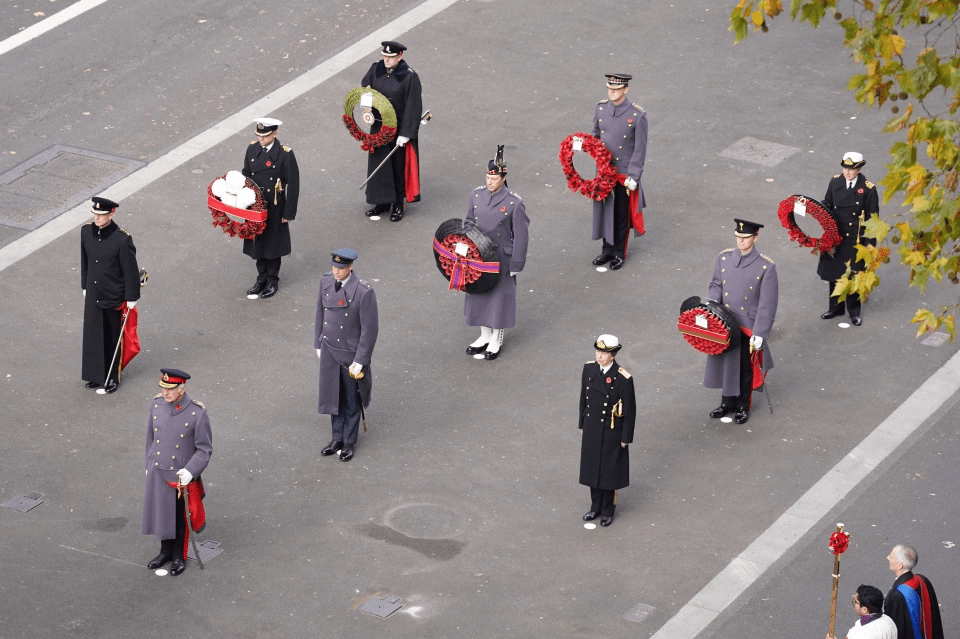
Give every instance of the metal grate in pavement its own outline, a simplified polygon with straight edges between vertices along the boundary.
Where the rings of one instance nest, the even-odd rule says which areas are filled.
[[[745,137],[720,152],[720,156],[754,163],[773,168],[788,157],[800,151],[798,148],[761,140],[750,137]]]
[[[383,598],[372,596],[359,606],[356,609],[383,618],[385,618],[403,606],[399,602],[399,598],[392,596]]]
[[[32,492],[25,495],[16,495],[0,502],[0,506],[16,510],[20,512],[27,512],[40,505],[44,501],[41,493]]]
[[[220,554],[223,550],[220,543],[212,540],[207,540],[197,544],[197,545],[201,560],[206,564],[209,560]],[[195,556],[193,550],[193,543],[187,542],[188,552],[187,559],[195,561]]]

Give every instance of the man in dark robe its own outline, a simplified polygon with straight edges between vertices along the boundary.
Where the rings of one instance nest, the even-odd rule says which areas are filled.
[[[896,577],[893,587],[886,596],[884,603],[884,611],[893,621],[897,628],[897,639],[943,639],[944,635],[937,597],[932,585],[924,576],[912,572],[918,561],[918,553],[913,547],[898,543],[887,557],[889,567]]]
[[[600,516],[601,527],[611,526],[617,501],[617,490],[629,486],[629,465],[628,444],[632,443],[636,416],[636,405],[634,384],[630,373],[616,363],[613,356],[622,348],[616,336],[600,335],[595,344],[595,360],[584,365],[580,389],[579,427],[582,431],[582,438],[579,482],[591,488],[591,508],[582,518],[590,522]]]
[[[372,88],[385,96],[393,107],[397,118],[397,135],[395,145],[400,148],[390,157],[390,161],[366,183],[366,201],[375,206],[366,212],[367,217],[389,213],[391,221],[400,221],[404,215],[404,202],[420,202],[418,135],[422,112],[422,89],[419,76],[403,58],[406,47],[398,42],[386,41],[382,43],[382,61],[373,63],[361,81],[361,86]],[[368,154],[368,177],[384,161],[393,149],[393,145],[385,144]],[[371,128],[371,135],[379,132],[382,122],[378,119]]]
[[[131,236],[112,221],[119,203],[100,197],[93,197],[94,221],[81,227],[81,286],[85,300],[84,309],[82,367],[82,379],[87,380],[86,388],[103,387],[108,394],[118,389],[119,369],[119,356],[114,360],[121,334],[121,319],[125,303],[127,309],[133,309],[140,297],[140,279],[135,246]]]

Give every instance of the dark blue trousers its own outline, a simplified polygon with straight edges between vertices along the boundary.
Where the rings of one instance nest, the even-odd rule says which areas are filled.
[[[349,374],[348,368],[340,366],[340,381],[338,415],[331,415],[332,431],[332,439],[347,444],[353,444],[357,442],[361,417],[361,409],[357,383]]]

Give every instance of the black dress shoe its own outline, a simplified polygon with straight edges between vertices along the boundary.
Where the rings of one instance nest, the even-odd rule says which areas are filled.
[[[496,359],[499,355],[502,350],[502,346],[500,351],[495,352],[490,352],[488,351],[484,353],[484,359],[488,361],[492,361]]]
[[[385,213],[389,210],[389,205],[378,204],[371,209],[365,212],[366,217],[379,216]]]
[[[624,262],[624,258],[617,256],[613,256],[610,262],[610,267],[609,265],[610,270],[618,270],[623,267]]]
[[[85,387],[89,389],[92,389],[100,387],[100,384],[96,382],[91,381],[86,383]]]
[[[733,408],[721,405],[721,406],[711,411],[708,415],[712,418],[720,418],[733,411]]]
[[[851,321],[854,326],[861,326],[862,324],[862,318],[859,316],[855,316],[851,318]]]
[[[262,281],[258,279],[253,287],[252,287],[247,291],[247,295],[257,295],[261,293],[266,285],[266,281],[262,279]]]
[[[171,558],[165,554],[161,553],[147,564],[147,567],[152,570],[160,568],[168,562]]]
[[[736,424],[745,424],[748,420],[748,413],[747,409],[743,408],[737,408],[735,414],[734,420]]]
[[[607,527],[611,525],[613,520],[613,516],[609,516],[611,517],[601,517],[600,524],[603,527]]]
[[[591,521],[595,520],[598,516],[598,513],[594,511],[590,511],[583,515],[583,520],[586,521]]]
[[[183,559],[178,557],[173,559],[171,564],[170,573],[173,576],[178,576],[185,571],[186,565]]]
[[[332,440],[326,447],[321,450],[321,456],[329,456],[335,454],[337,450],[342,449],[343,447],[343,442]]]
[[[836,307],[830,309],[826,312],[821,315],[821,319],[831,319],[842,315],[845,311],[845,307]]]
[[[343,448],[339,456],[341,461],[346,462],[352,459],[354,455],[354,444],[344,444]]]
[[[104,387],[105,393],[110,394],[115,392],[118,388],[118,384],[116,380],[111,379],[107,381]]]
[[[392,204],[390,210],[390,222],[398,222],[402,220],[404,216],[404,210],[402,205]]]
[[[277,293],[279,286],[279,282],[268,282],[265,286],[263,292],[259,295],[263,299],[269,298],[273,296]]]
[[[470,346],[467,347],[466,352],[469,355],[475,355],[484,352],[489,344],[484,344],[478,347]]]
[[[599,266],[603,265],[612,260],[614,256],[610,254],[603,253],[593,260],[593,264]]]

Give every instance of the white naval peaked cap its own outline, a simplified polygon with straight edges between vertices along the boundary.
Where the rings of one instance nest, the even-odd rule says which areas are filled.
[[[596,349],[608,352],[616,352],[621,348],[621,344],[616,336],[609,334],[602,334],[597,339],[595,346]]]

